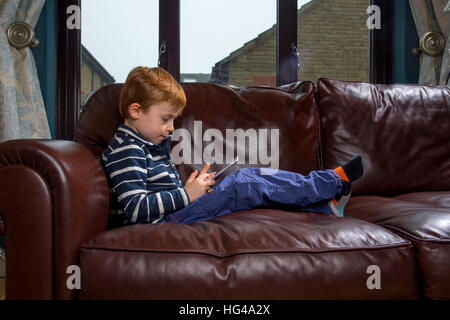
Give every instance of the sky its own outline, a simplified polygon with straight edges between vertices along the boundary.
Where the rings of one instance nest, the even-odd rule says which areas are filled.
[[[211,73],[211,69],[215,63],[228,56],[229,54],[271,27],[276,23],[276,0],[180,0],[180,73]],[[81,42],[87,49],[105,68],[118,82],[124,82],[129,71],[136,66],[140,65],[152,67],[157,66],[159,34],[158,30],[159,18],[159,0],[82,0],[81,32]],[[311,0],[297,0],[299,8]]]

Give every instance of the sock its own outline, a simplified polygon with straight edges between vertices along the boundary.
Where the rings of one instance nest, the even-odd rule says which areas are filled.
[[[341,179],[342,180],[346,182],[351,182],[350,183],[356,180],[362,176],[363,172],[363,167],[362,160],[360,156],[358,156],[352,159],[342,166],[337,167],[337,168],[333,170],[338,174]]]
[[[345,164],[336,168],[334,170],[342,180],[342,189],[340,194],[330,201],[330,205],[334,213],[339,216],[343,216],[343,211],[345,206],[350,198],[352,182],[360,178],[363,174],[363,166],[361,157],[357,156],[349,161]]]

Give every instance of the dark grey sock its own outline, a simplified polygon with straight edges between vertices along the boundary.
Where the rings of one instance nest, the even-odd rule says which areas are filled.
[[[345,164],[342,167],[347,176],[351,182],[356,180],[362,176],[364,171],[362,160],[361,156],[356,156]]]

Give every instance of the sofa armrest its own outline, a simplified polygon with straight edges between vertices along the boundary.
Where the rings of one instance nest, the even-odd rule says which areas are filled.
[[[0,143],[0,214],[4,220],[6,264],[6,299],[75,299],[75,292],[67,288],[66,281],[71,274],[66,274],[68,265],[78,265],[78,254],[80,246],[84,241],[106,229],[109,210],[109,189],[106,176],[101,165],[95,157],[82,145],[71,141],[55,140],[41,140],[21,139]]]

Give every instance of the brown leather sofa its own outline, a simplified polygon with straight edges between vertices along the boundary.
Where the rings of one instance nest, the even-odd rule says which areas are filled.
[[[108,182],[98,159],[121,121],[118,109],[118,99],[122,85],[116,84],[103,87],[91,97],[81,114],[75,142],[51,140],[17,140],[0,143],[0,213],[4,218],[6,265],[6,295],[8,299],[418,299],[450,299],[450,88],[407,85],[378,85],[320,79],[316,85],[310,82],[299,82],[279,88],[247,87],[238,88],[204,84],[183,84],[189,102],[184,113],[175,123],[176,128],[185,128],[180,142],[186,148],[176,156],[185,160],[178,167],[183,181],[194,168],[200,169],[205,158],[194,159],[213,142],[223,147],[223,159],[235,152],[245,152],[245,162],[235,167],[272,166],[305,174],[312,170],[335,167],[357,154],[363,156],[366,174],[354,184],[353,195],[342,218],[310,212],[297,212],[281,208],[261,208],[233,213],[189,226],[175,223],[123,226],[114,225]],[[67,285],[71,265],[79,265],[81,273],[81,289],[69,289]],[[245,148],[241,139],[238,149],[229,129],[239,129],[250,134]],[[210,142],[204,132],[214,133],[215,140]],[[259,147],[257,156],[249,145],[256,143]],[[226,164],[213,164],[213,169],[220,169]]]

